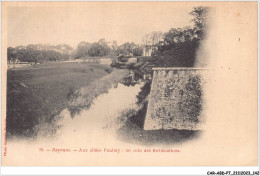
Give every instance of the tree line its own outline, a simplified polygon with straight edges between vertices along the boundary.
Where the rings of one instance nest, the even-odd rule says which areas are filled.
[[[18,62],[16,61],[22,62],[39,63],[47,61],[52,61],[67,60],[71,58],[73,52],[73,48],[66,44],[53,46],[54,45],[44,45],[40,44],[36,45],[30,44],[26,46],[18,46],[14,48],[12,47],[8,47],[7,50],[7,58],[9,63],[12,62]]]
[[[192,27],[188,26],[181,28],[172,28],[168,31],[164,33],[160,31],[155,31],[151,33],[144,35],[142,39],[142,43],[138,45],[132,42],[127,42],[119,46],[118,46],[116,41],[111,42],[107,42],[105,39],[101,39],[97,42],[93,43],[83,42],[79,43],[76,54],[76,58],[88,56],[118,56],[122,55],[127,56],[129,55],[134,56],[139,56],[150,57],[149,62],[156,66],[166,67],[190,67],[194,66],[197,51],[201,41],[205,38],[206,34],[206,29],[208,22],[208,15],[209,7],[196,7],[189,13],[192,17],[191,22],[194,23]]]
[[[155,31],[144,36],[142,40],[142,44],[136,44],[133,42],[127,42],[118,46],[116,41],[109,42],[103,38],[93,43],[86,42],[84,41],[80,42],[75,50],[67,44],[53,46],[51,45],[29,45],[25,47],[19,46],[15,48],[9,47],[7,50],[8,60],[9,62],[16,59],[26,62],[37,62],[52,61],[74,59],[86,57],[101,57],[132,56],[140,56],[151,57],[150,61],[156,66],[175,66],[173,67],[184,66],[189,67],[193,66],[196,58],[196,52],[199,46],[201,40],[205,39],[206,31],[206,27],[208,23],[208,7],[195,7],[191,12],[193,27],[188,26],[183,28],[172,28],[167,32]]]
[[[93,57],[114,56],[125,55],[138,56],[142,56],[143,50],[143,48],[133,42],[127,42],[119,46],[118,45],[116,41],[110,42],[108,42],[103,38],[96,42],[92,43],[81,41],[78,45],[76,53],[76,58],[79,58],[89,56]]]
[[[155,65],[161,67],[190,67],[194,66],[197,51],[201,41],[205,38],[206,34],[206,28],[208,24],[208,11],[209,11],[208,7],[195,7],[190,14],[192,17],[191,21],[195,25],[192,27],[188,26],[183,28],[172,28],[167,32],[163,34],[160,32],[154,32],[145,36],[143,40],[143,43],[146,53],[150,51],[151,58],[151,62]]]

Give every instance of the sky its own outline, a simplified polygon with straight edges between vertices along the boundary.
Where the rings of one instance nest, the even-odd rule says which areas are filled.
[[[166,32],[172,27],[176,28],[180,27],[191,26],[191,15],[189,15],[193,7],[189,6],[184,6],[177,3],[149,2],[94,2],[66,3],[44,3],[39,3],[31,4],[20,6],[12,6],[7,8],[7,36],[8,46],[14,47],[19,45],[38,44],[51,44],[55,45],[64,43],[76,47],[78,43],[82,41],[91,42],[95,42],[104,37],[108,41],[116,40],[119,45],[125,42],[134,42],[140,44],[144,35],[153,31],[159,31]]]

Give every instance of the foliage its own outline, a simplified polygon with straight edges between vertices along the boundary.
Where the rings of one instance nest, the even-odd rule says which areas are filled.
[[[147,98],[150,92],[151,88],[151,80],[146,80],[145,84],[141,87],[141,91],[138,93],[137,98],[137,104],[140,105],[143,103],[145,102],[143,101],[147,101]]]
[[[117,54],[120,55],[128,55],[137,56],[141,56],[143,51],[142,47],[141,47],[137,45],[133,42],[129,43],[131,42],[127,42],[121,45],[117,48]]]
[[[7,49],[7,57],[8,61],[14,61],[17,57],[15,48],[9,47]]]
[[[159,45],[160,47],[161,42],[163,39],[163,33],[160,31],[152,31],[154,32],[144,35],[142,39],[143,43],[144,52],[144,56],[149,56],[155,52],[156,52],[156,51],[158,47]]]
[[[199,41],[197,40],[193,40],[191,41],[187,41],[174,44],[167,47],[163,47],[159,48],[158,53],[160,53],[155,56],[154,55],[151,61],[157,66],[160,67],[191,67],[194,65],[196,57],[196,52],[198,48],[199,44]]]
[[[206,31],[205,31],[207,26],[209,22],[208,21],[208,17],[209,9],[210,8],[201,6],[199,7],[195,7],[191,13],[190,11],[190,15],[194,16],[192,17],[194,18],[190,21],[194,22],[195,27],[194,28],[195,33],[197,34],[199,39],[203,39],[205,37]]]
[[[200,41],[203,40],[206,34],[206,29],[208,22],[208,13],[209,9],[206,7],[195,7],[190,14],[193,17],[191,21],[194,23],[194,27],[172,28],[167,32],[162,35],[158,32],[154,32],[145,36],[144,39],[145,52],[151,51],[152,59],[148,62],[151,62],[154,66],[163,67],[193,67],[195,62],[196,56],[196,52],[199,46]]]
[[[77,49],[76,58],[87,56],[90,55],[88,53],[90,49],[91,45],[91,43],[85,42],[83,41],[79,43]]]
[[[140,46],[136,47],[133,49],[133,56],[142,56],[143,52],[143,51],[142,47],[138,47]]]
[[[98,56],[107,56],[110,52],[111,49],[110,48],[107,43],[105,39],[100,39],[99,41],[92,44],[88,52],[89,56],[93,56],[91,57]]]
[[[42,47],[42,45],[33,45],[31,44],[25,47],[18,47],[14,48],[10,47],[7,48],[7,54],[8,62],[18,60],[21,62],[29,62],[40,63],[46,61],[52,61],[67,60],[71,57],[69,53],[71,51],[65,52],[67,51],[59,50],[55,51],[55,47],[51,49],[45,50],[46,47]],[[62,46],[60,45],[59,44],[57,48],[59,48]],[[65,45],[66,46],[69,48],[69,46]]]
[[[142,56],[143,50],[144,49],[140,46],[132,42],[127,42],[119,46],[118,46],[116,41],[113,41],[111,45],[109,45],[107,44],[111,42],[107,42],[105,39],[101,39],[97,42],[92,43],[84,42],[80,42],[77,48],[76,57],[77,58],[84,58],[85,56],[98,57],[102,57],[107,56],[112,57],[121,55],[130,56]]]

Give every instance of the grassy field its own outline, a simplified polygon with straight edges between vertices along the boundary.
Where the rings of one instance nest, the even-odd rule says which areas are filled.
[[[36,135],[34,129],[35,125],[44,122],[50,122],[55,115],[59,114],[61,110],[67,108],[71,92],[88,85],[95,80],[103,77],[108,74],[113,70],[108,66],[95,64],[73,63],[52,62],[48,62],[38,65],[34,65],[30,67],[15,69],[11,69],[7,71],[7,137],[14,136],[24,136],[31,137]]]

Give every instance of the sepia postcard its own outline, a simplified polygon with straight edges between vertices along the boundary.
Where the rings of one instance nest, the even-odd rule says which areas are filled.
[[[258,166],[258,160],[258,8],[257,2],[188,2],[165,2],[161,1],[145,2],[28,2],[17,2],[2,2],[1,95],[1,150],[2,166]]]

